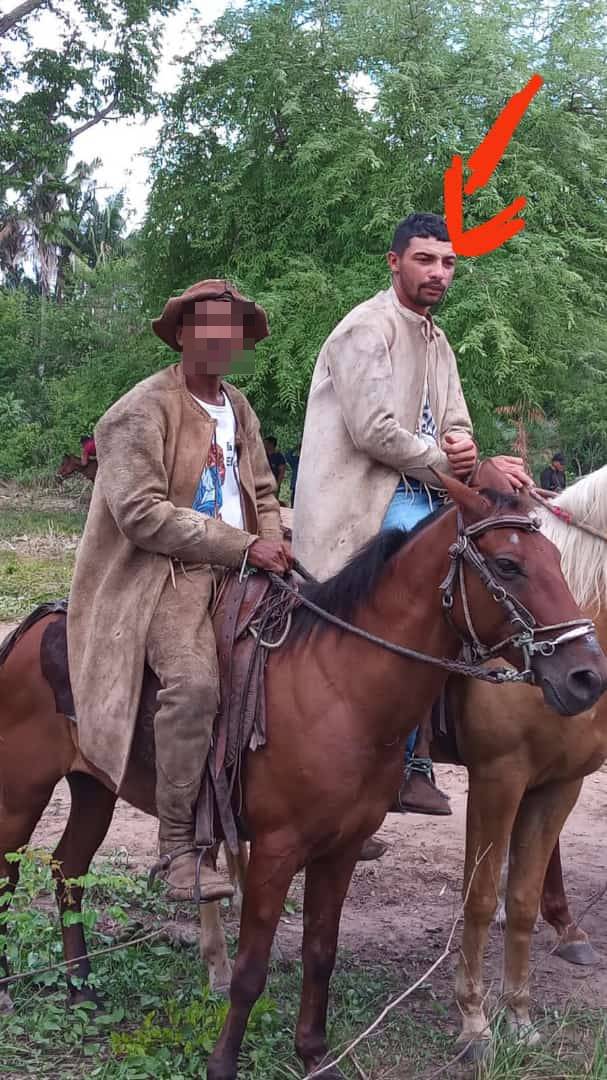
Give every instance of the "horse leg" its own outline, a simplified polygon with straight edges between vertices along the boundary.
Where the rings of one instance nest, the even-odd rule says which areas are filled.
[[[506,918],[505,901],[507,885],[508,871],[508,849],[506,849],[502,862],[498,890],[498,905],[494,917],[494,921],[500,930],[504,930],[506,925]]]
[[[577,778],[570,781],[550,784],[525,792],[512,831],[506,904],[507,920],[505,939],[504,981],[503,992],[506,1003],[509,1023],[513,1030],[525,1036],[530,1044],[539,1041],[539,1036],[533,1030],[529,1014],[529,959],[530,941],[538,912],[540,895],[549,859],[562,828],[579,795],[583,781]]]
[[[541,904],[541,914],[545,921],[554,928],[559,938],[559,943],[555,951],[556,955],[571,963],[581,965],[592,965],[598,962],[599,958],[584,931],[576,925],[570,912],[564,886],[561,861],[559,840],[557,840],[548,865],[542,891]]]
[[[218,902],[200,904],[200,953],[202,961],[206,963],[211,990],[224,996],[228,995],[232,972],[227,947],[225,935],[221,919],[220,906]]]
[[[117,796],[95,778],[83,773],[75,772],[67,776],[71,794],[71,806],[69,818],[62,836],[54,852],[54,866],[53,871],[56,887],[56,897],[60,915],[69,999],[72,1005],[85,1001],[97,1001],[96,994],[87,983],[91,970],[82,923],[77,923],[66,926],[62,923],[65,912],[81,913],[84,887],[66,883],[69,879],[81,877],[88,872],[92,858],[105,838],[112,818]]]
[[[238,1056],[251,1010],[265,986],[272,942],[291,880],[300,863],[299,853],[294,842],[286,846],[286,855],[274,855],[261,849],[253,841],[245,889],[241,922],[238,953],[230,988],[230,1008],[219,1039],[209,1059],[207,1067],[207,1080],[234,1080],[237,1076]]]
[[[464,1058],[472,1062],[482,1059],[490,1045],[491,1034],[484,1010],[483,961],[488,932],[497,904],[501,868],[510,833],[524,788],[511,779],[507,785],[495,775],[481,780],[471,773],[467,812],[466,857],[464,880],[465,907],[462,941],[456,979],[456,1000],[462,1019],[462,1030],[457,1040],[457,1046],[466,1047]],[[500,773],[507,776],[502,762]]]
[[[235,886],[235,893],[232,902],[232,908],[239,915],[242,909],[242,900],[244,893],[249,856],[248,855],[248,847],[246,843],[241,841],[239,844],[239,849],[237,854],[232,854],[227,847],[224,849],[231,881]]]
[[[6,854],[15,852],[22,847],[27,845],[36,826],[49,801],[55,786],[56,778],[32,787],[23,787],[20,791],[7,785],[0,784],[0,911],[6,912],[12,896],[18,883],[20,868],[20,862],[7,861]],[[12,1003],[9,992],[0,985],[0,1012],[12,1010]],[[0,957],[0,976],[8,977],[10,973],[7,956],[3,953]],[[4,899],[8,892],[9,900]]]
[[[341,911],[360,849],[358,841],[354,846],[332,858],[328,857],[309,864],[306,869],[303,924],[303,983],[299,1016],[296,1031],[296,1049],[308,1074],[320,1069],[327,1060],[328,1050],[326,1035],[326,1021],[330,979],[334,968]],[[343,1074],[336,1066],[321,1074],[327,1080],[343,1080]]]
[[[218,903],[200,905],[200,950],[201,958],[207,967],[211,989],[226,996],[230,985],[232,971],[227,950],[225,935],[221,920],[220,907]],[[224,849],[230,878],[236,889],[232,907],[240,915],[248,862],[248,853],[247,844],[240,842],[238,854],[234,855],[226,846]]]

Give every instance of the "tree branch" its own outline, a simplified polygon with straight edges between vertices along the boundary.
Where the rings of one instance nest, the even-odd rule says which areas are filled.
[[[44,6],[48,0],[25,0],[22,3],[0,18],[0,37],[5,35],[19,22],[28,15],[40,7]]]
[[[116,107],[118,99],[115,96],[108,105],[96,113],[88,120],[78,127],[68,132],[57,140],[60,143],[70,142],[80,135],[108,117],[111,111]]]
[[[70,143],[77,137],[108,117],[110,112],[114,109],[117,104],[116,96],[107,106],[97,112],[88,120],[76,128],[57,138],[57,143],[60,144]],[[4,183],[19,174],[23,162],[13,162],[0,176],[0,184]]]

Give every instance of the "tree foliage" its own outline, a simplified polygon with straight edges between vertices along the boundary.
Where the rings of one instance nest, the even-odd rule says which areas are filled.
[[[66,222],[77,181],[87,180],[87,166],[70,167],[69,160],[78,136],[101,122],[132,115],[150,116],[158,105],[152,88],[161,41],[162,18],[176,8],[181,0],[110,0],[102,5],[94,0],[52,3],[48,0],[23,0],[0,16],[0,270],[10,285],[24,277],[24,263],[33,262],[41,293],[48,296],[54,286]]]
[[[439,317],[458,354],[467,395],[484,449],[497,450],[505,442],[495,406],[520,404],[544,410],[548,417],[569,416],[579,398],[576,374],[584,356],[604,354],[607,238],[605,218],[607,89],[604,62],[605,2],[537,4],[535,0],[491,0],[481,8],[469,0],[412,2],[404,14],[391,0],[378,0],[371,11],[362,0],[266,0],[229,12],[202,36],[186,63],[182,85],[165,103],[165,125],[154,161],[154,179],[144,241],[149,295],[157,305],[170,293],[203,276],[230,274],[270,308],[273,337],[260,351],[257,374],[248,386],[259,407],[290,435],[301,428],[310,374],[320,343],[346,310],[388,282],[384,258],[395,222],[413,209],[442,211],[442,177],[454,151],[469,157],[509,98],[538,70],[546,84],[520,125],[496,174],[472,202],[467,224],[484,221],[521,193],[528,197],[526,232],[492,255],[463,262]],[[592,435],[607,450],[607,424],[598,419]],[[562,435],[575,441],[575,424],[568,425]]]
[[[141,235],[125,258],[101,237],[99,215],[74,192],[70,211],[65,141],[119,93],[121,111],[144,109],[153,57],[149,45],[152,22],[173,0],[116,1],[102,12],[81,0],[86,17],[103,23],[108,11],[114,35],[99,63],[108,76],[101,95],[92,48],[82,42],[84,75],[79,83],[69,33],[48,72],[37,49],[40,92],[31,67],[28,93],[12,102],[0,85],[1,161],[19,162],[21,200],[34,197],[39,176],[62,186],[57,251],[85,248],[60,307],[20,291],[0,296],[0,423],[11,424],[12,437],[0,447],[0,472],[46,460],[95,421],[114,395],[171,358],[146,329],[169,296],[206,276],[229,276],[270,311],[272,337],[258,348],[255,373],[240,379],[263,420],[287,448],[301,433],[311,371],[323,339],[350,308],[389,283],[385,257],[394,223],[414,209],[442,211],[442,178],[454,152],[469,157],[510,97],[537,71],[545,80],[489,183],[468,202],[466,225],[486,220],[522,193],[528,200],[525,232],[488,257],[461,260],[452,289],[437,315],[458,356],[465,389],[483,452],[506,450],[519,438],[524,416],[535,467],[549,452],[563,447],[579,470],[594,468],[607,457],[607,226],[606,222],[607,92],[604,50],[607,0],[486,0],[411,0],[405,9],[389,0],[316,0],[256,0],[228,11],[193,42],[177,90],[162,101],[163,126],[153,158],[149,210]],[[40,119],[45,109],[52,114],[53,147],[46,146]],[[7,255],[19,264],[19,233],[6,234]],[[64,94],[70,110],[59,108],[60,69],[65,60]],[[36,164],[27,157],[28,109]],[[137,47],[117,61],[134,34]],[[16,71],[2,74],[7,88]]]

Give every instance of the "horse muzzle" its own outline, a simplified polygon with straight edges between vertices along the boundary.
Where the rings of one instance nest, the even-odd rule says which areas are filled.
[[[533,662],[534,681],[542,690],[547,705],[563,716],[574,716],[591,708],[599,699],[607,687],[607,659],[600,646],[595,634],[587,634],[583,639],[565,646],[550,656],[537,655]]]

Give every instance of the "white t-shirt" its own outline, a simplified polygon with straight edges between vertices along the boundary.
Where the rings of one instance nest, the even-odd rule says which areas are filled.
[[[236,528],[244,529],[235,445],[236,421],[230,401],[224,394],[224,405],[211,404],[192,395],[194,399],[216,422],[215,433],[193,502],[193,509],[210,517],[215,517]]]

